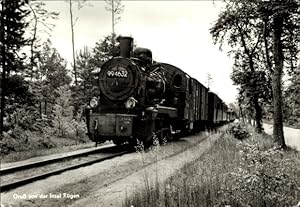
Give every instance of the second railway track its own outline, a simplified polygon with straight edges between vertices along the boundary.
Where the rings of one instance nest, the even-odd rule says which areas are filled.
[[[113,145],[109,147],[99,148],[85,152],[64,156],[49,159],[41,161],[28,163],[11,167],[4,168],[0,170],[1,176],[1,192],[4,192],[38,180],[44,179],[51,176],[59,174],[63,172],[86,166],[122,155],[128,153],[128,151],[121,150]]]

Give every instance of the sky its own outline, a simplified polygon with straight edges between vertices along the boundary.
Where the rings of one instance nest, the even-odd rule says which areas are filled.
[[[138,0],[132,0],[130,1],[121,1],[124,6],[124,10],[121,16],[121,21],[115,27],[116,34],[124,36],[130,36],[134,38],[134,43],[139,47],[145,47],[151,50],[155,61],[170,63],[180,68],[207,87],[207,78],[209,73],[212,79],[209,88],[227,103],[235,102],[237,91],[230,78],[233,62],[232,58],[228,57],[226,47],[223,52],[219,50],[219,45],[214,45],[209,30],[217,19],[219,13],[224,6],[221,1],[197,0],[199,1],[180,1],[154,0],[150,1]],[[112,29],[111,13],[105,9],[106,3],[101,0],[87,1],[82,9],[78,10],[77,5],[78,0],[74,0],[73,10],[75,18],[78,18],[75,25],[75,50],[78,51],[85,46],[93,48],[95,43],[111,33]],[[46,1],[46,7],[48,11],[60,12],[59,19],[52,23],[56,25],[51,34],[51,40],[53,45],[68,62],[72,62],[72,50],[69,5],[67,1],[61,0],[51,1]]]

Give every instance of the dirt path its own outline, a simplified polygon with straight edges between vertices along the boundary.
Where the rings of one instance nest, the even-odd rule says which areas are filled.
[[[214,135],[210,135],[209,139],[205,139],[206,134],[202,134],[182,139],[180,141],[169,143],[167,145],[150,152],[144,153],[133,153],[124,155],[120,157],[75,170],[69,171],[29,185],[1,194],[1,203],[5,206],[93,206],[120,206],[126,196],[130,196],[135,190],[145,186],[145,177],[150,184],[157,180],[161,183],[187,163],[196,159],[204,152],[209,149],[220,134]]]
[[[202,142],[183,152],[171,157],[157,162],[152,164],[147,167],[136,172],[118,181],[113,183],[107,187],[101,188],[88,197],[75,202],[72,206],[80,207],[83,206],[95,206],[95,205],[104,207],[109,206],[121,206],[127,195],[127,197],[131,196],[134,191],[138,190],[146,186],[146,183],[153,185],[157,182],[161,183],[163,182],[172,175],[178,170],[182,168],[186,163],[192,162],[199,158],[201,154],[208,150],[217,139],[217,136],[213,136],[207,139]]]

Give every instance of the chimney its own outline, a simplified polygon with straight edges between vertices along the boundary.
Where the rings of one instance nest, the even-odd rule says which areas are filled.
[[[119,43],[120,47],[120,56],[123,57],[130,58],[131,54],[132,56],[133,44],[133,39],[132,37],[124,36],[120,36],[116,39],[118,40],[120,44]]]

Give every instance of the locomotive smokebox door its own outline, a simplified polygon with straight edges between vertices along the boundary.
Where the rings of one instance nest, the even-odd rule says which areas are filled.
[[[140,79],[140,75],[138,66],[134,65],[129,59],[123,58],[118,57],[108,61],[103,65],[99,74],[99,85],[102,93],[106,97],[112,101],[123,101],[130,97],[130,96],[134,94],[138,86]]]

